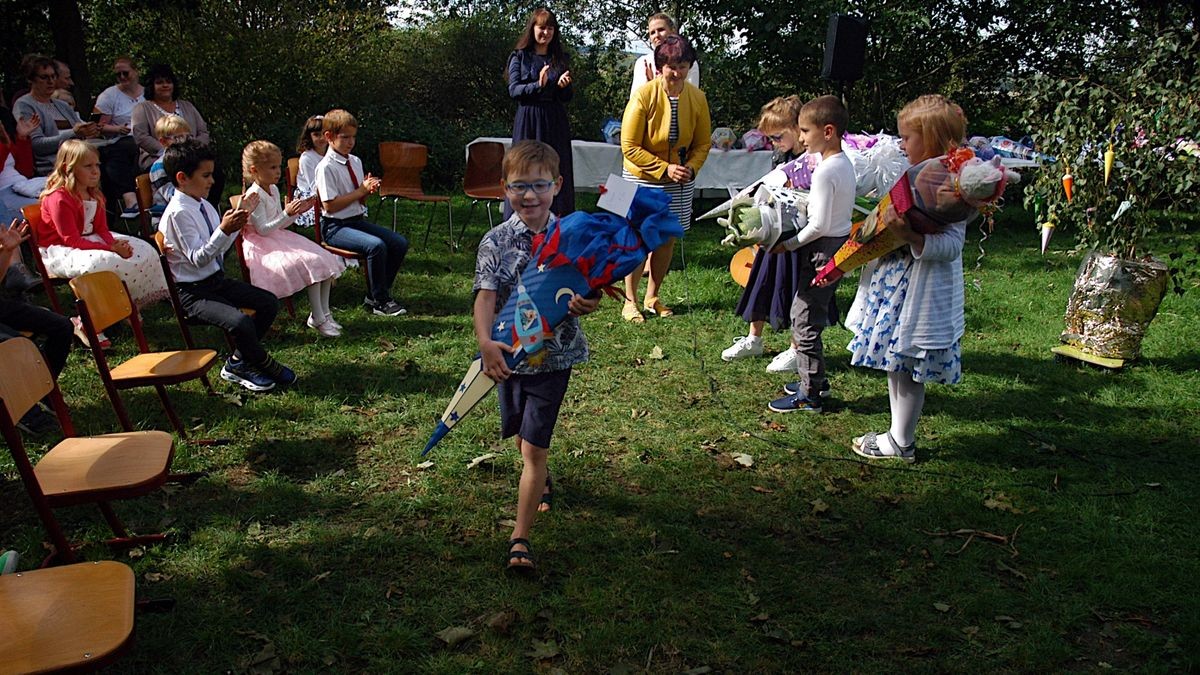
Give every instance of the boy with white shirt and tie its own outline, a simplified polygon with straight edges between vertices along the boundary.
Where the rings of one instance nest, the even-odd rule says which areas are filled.
[[[278,299],[270,292],[225,276],[222,268],[223,256],[233,244],[239,231],[246,223],[255,205],[245,203],[255,198],[248,197],[238,209],[228,211],[222,216],[204,199],[213,183],[215,154],[210,147],[191,139],[170,145],[162,159],[164,169],[177,188],[161,219],[159,227],[169,247],[168,262],[178,287],[181,303],[186,316],[216,326],[231,334],[236,348],[220,371],[221,378],[256,392],[264,392],[295,383],[296,375],[292,370],[276,361],[261,346],[260,341],[271,325],[278,311]],[[253,318],[242,312],[242,308],[254,310]]]
[[[322,123],[322,132],[329,144],[328,150],[316,169],[315,187],[322,204],[320,223],[322,240],[329,245],[363,254],[367,257],[368,296],[363,300],[366,311],[383,316],[397,316],[408,312],[391,297],[391,287],[407,252],[409,244],[405,237],[366,220],[366,197],[379,189],[381,179],[364,173],[361,160],[351,153],[355,145],[358,125],[353,115],[341,108],[325,113]]]

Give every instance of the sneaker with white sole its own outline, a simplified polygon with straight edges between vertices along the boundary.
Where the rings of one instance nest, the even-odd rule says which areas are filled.
[[[801,393],[801,389],[803,385],[801,381],[794,381],[784,385],[783,390],[785,394],[794,395]],[[820,398],[824,399],[830,397],[831,387],[827,380],[824,385],[819,391]]]
[[[739,338],[733,342],[731,346],[722,351],[721,356],[722,360],[728,362],[739,359],[762,355],[763,351],[762,341],[761,337],[748,335]]]
[[[766,372],[776,373],[795,372],[797,365],[797,353],[794,348],[790,347],[775,356],[766,368]]]
[[[366,310],[375,315],[382,316],[400,316],[407,313],[406,309],[393,299],[390,299],[381,303],[369,300],[364,302],[364,306]]]
[[[241,360],[234,361],[232,357],[226,361],[220,372],[221,379],[240,385],[251,391],[260,393],[273,390],[276,386],[276,381],[264,373]]]
[[[803,412],[818,413],[822,413],[822,405],[819,399],[815,401],[809,399],[802,395],[799,394],[795,395],[790,395],[770,401],[768,408],[772,411],[780,413]]]
[[[315,330],[324,337],[335,338],[340,336],[341,332],[332,321],[328,320],[317,323],[311,313],[307,320],[307,326]]]

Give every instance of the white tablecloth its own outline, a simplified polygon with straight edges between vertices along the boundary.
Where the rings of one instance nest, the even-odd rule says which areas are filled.
[[[721,196],[727,196],[729,187],[738,190],[745,187],[764,175],[773,168],[770,151],[757,151],[735,150],[723,151],[714,149],[710,153],[696,180],[695,189],[715,191]],[[619,145],[573,139],[572,148],[575,187],[577,191],[596,193],[609,174],[621,175],[622,159]],[[481,142],[500,142],[507,148],[511,146],[512,138],[490,137],[477,138],[468,145]]]

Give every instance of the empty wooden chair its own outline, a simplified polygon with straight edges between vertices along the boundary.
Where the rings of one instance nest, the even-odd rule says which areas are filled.
[[[0,672],[41,673],[99,669],[112,663],[131,649],[134,639],[135,579],[133,571],[126,565],[112,561],[83,563],[0,576],[0,609],[3,613],[4,630],[0,630]]]
[[[291,202],[295,197],[295,193],[297,189],[300,157],[292,157],[287,160],[287,169],[285,177],[286,184],[285,189],[286,202]]]
[[[456,246],[453,229],[452,208],[449,196],[425,194],[421,183],[421,174],[428,161],[428,149],[424,145],[406,142],[380,142],[379,147],[379,154],[383,172],[379,194],[382,199],[393,199],[393,214],[392,229],[396,230],[396,207],[399,200],[404,199],[431,204],[444,202],[448,209],[449,242],[451,247]],[[424,242],[427,247],[433,220],[434,210],[431,205]]]
[[[123,429],[132,432],[133,426],[118,390],[149,386],[154,387],[173,426],[182,438],[186,438],[186,430],[174,409],[165,389],[167,385],[198,379],[206,375],[215,363],[216,351],[209,349],[189,349],[178,351],[152,352],[145,338],[139,314],[135,311],[124,282],[112,271],[100,271],[79,276],[71,280],[70,284],[77,298],[77,307],[87,333],[99,374]],[[136,338],[140,354],[111,368],[95,334],[122,320],[128,320]]]
[[[160,488],[168,479],[168,470],[173,457],[174,441],[170,434],[158,431],[128,432],[77,438],[66,406],[56,383],[36,346],[26,338],[15,338],[0,343],[0,404],[0,428],[25,488],[54,546],[55,552],[51,557],[66,562],[76,562],[75,554],[53,513],[55,508],[91,503],[96,504],[115,535],[107,544],[117,547],[129,547],[161,540],[163,535],[130,536],[110,505],[110,501],[139,497]],[[16,421],[48,394],[65,437],[33,464],[26,452]]]
[[[467,221],[463,224],[459,238],[464,237],[475,207],[480,201],[484,201],[488,217],[489,230],[493,225],[490,201],[496,201],[502,204],[506,197],[503,185],[502,164],[506,149],[502,143],[491,141],[481,141],[469,145],[467,149],[467,161],[464,179],[464,193],[472,199]]]
[[[142,173],[135,178],[136,190],[135,189],[140,215],[141,236],[148,240],[152,239],[155,228],[154,202],[153,197],[154,192],[152,183],[148,173]]]

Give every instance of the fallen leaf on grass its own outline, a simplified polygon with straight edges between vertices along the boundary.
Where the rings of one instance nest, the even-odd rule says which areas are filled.
[[[939,602],[935,602],[933,605],[934,609],[940,612],[944,613],[950,611],[950,605],[943,603]]]
[[[419,470],[425,470],[433,467],[435,463],[431,460],[420,463],[415,467]]]
[[[222,397],[226,402],[238,407],[243,407],[244,403],[242,397],[236,394],[223,394]]]
[[[1035,511],[1036,509],[1028,509],[1022,510],[1014,505],[1011,497],[1002,492],[997,492],[984,500],[983,505],[989,509],[1009,512],[1018,515]]]
[[[1002,615],[998,615],[993,618],[998,622],[1004,623],[1009,628],[1014,630],[1022,628],[1023,624],[1010,616]]]
[[[967,626],[961,629],[961,631],[964,635],[967,640],[973,640],[980,630],[978,626]]]
[[[754,465],[754,459],[751,455],[743,453],[731,453],[731,458],[739,465],[743,467],[749,468]]]
[[[310,583],[315,583],[329,577],[332,573],[332,571],[326,571],[317,575],[310,579]]]
[[[255,521],[248,525],[247,530],[247,536],[260,536],[262,533],[262,527],[260,523]]]
[[[764,631],[764,635],[770,640],[786,644],[790,644],[792,640],[791,634],[785,629],[779,626],[775,626]]]
[[[656,344],[652,349],[648,357],[649,359],[656,360],[660,360],[664,359],[664,354],[662,348]]]
[[[812,509],[812,515],[821,515],[829,511],[830,509],[829,505],[821,499],[819,498],[810,501]]]
[[[764,494],[770,494],[774,492],[774,491],[768,488],[761,486],[756,485],[751,487],[753,491]]]
[[[448,646],[453,647],[469,639],[475,635],[475,631],[467,627],[461,626],[449,627],[440,631],[435,634],[436,637]]]
[[[525,654],[535,660],[542,660],[554,658],[559,655],[559,648],[555,640],[542,641],[534,639],[531,644],[532,649]]]
[[[781,432],[786,431],[786,427],[783,425],[773,420],[762,421],[763,428],[773,431]]]
[[[764,612],[750,618],[749,621],[753,623],[759,623],[768,621],[770,618],[769,614]]]
[[[495,453],[487,453],[482,455],[481,455],[474,458],[468,463],[467,468],[472,469],[493,459],[499,456]]]
[[[824,488],[827,493],[832,494],[841,494],[849,492],[853,489],[853,484],[848,479],[840,477],[827,477]]]
[[[511,610],[504,610],[494,614],[486,620],[486,625],[491,629],[500,633],[507,633],[511,627],[516,617],[515,613]]]
[[[517,523],[514,519],[508,518],[500,519],[497,522],[498,525],[504,528],[515,528]]]
[[[144,575],[145,581],[153,583],[164,581],[169,581],[172,577],[172,575],[156,572],[148,572]]]

